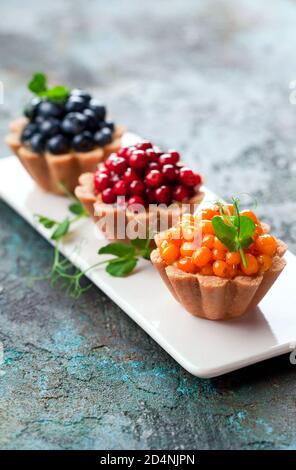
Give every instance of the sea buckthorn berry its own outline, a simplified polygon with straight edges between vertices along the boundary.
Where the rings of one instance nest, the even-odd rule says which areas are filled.
[[[162,250],[163,250],[168,246],[169,242],[167,239],[163,239],[165,240],[162,240],[159,247],[160,253],[162,256]]]
[[[263,229],[261,224],[260,222],[256,224],[256,228],[255,233],[258,237],[259,236],[263,234]]]
[[[223,260],[223,261],[225,260],[226,254],[225,250],[221,250],[214,248],[212,252],[213,259],[216,260]]]
[[[232,266],[228,265],[227,272],[227,277],[232,278],[234,278],[238,273],[237,267],[236,266]]]
[[[239,265],[241,261],[241,256],[239,252],[227,252],[226,255],[226,263],[229,265]]]
[[[181,245],[180,249],[180,253],[182,257],[184,257],[191,256],[195,250],[196,249],[196,245],[191,242],[185,242]]]
[[[201,225],[202,233],[204,234],[208,234],[215,235],[215,232],[213,227],[212,224],[211,220],[203,220],[201,221]]]
[[[202,210],[198,214],[202,221],[203,220],[210,220],[216,215],[215,211],[211,208],[206,208]]]
[[[188,225],[180,227],[182,228],[182,232],[183,238],[187,241],[193,241],[195,236],[195,227],[190,225],[186,226]]]
[[[264,234],[259,236],[255,242],[255,246],[259,253],[261,254],[265,254],[270,256],[274,255],[277,249],[277,244],[275,239],[272,235],[268,234]]]
[[[179,248],[174,244],[175,243],[169,242],[161,251],[161,256],[164,261],[168,264],[171,264],[175,262],[179,258],[180,254]]]
[[[204,266],[200,269],[200,274],[207,276],[212,276],[214,274],[213,269],[213,265],[209,263],[210,264],[208,264]]]
[[[177,263],[177,267],[185,272],[189,273],[194,274],[197,272],[197,268],[190,257],[183,257],[185,258],[180,258],[178,262]]]
[[[218,260],[214,262],[213,267],[213,271],[216,276],[224,278],[228,276],[228,266],[225,261],[221,260]]]
[[[195,223],[195,219],[194,215],[190,214],[183,214],[180,219],[181,223],[183,224],[187,224],[194,225]]]
[[[255,256],[251,254],[247,253],[245,255],[247,263],[247,264],[246,268],[243,264],[243,262],[240,263],[240,268],[243,272],[244,274],[249,275],[257,274],[259,269],[259,265],[257,260]]]
[[[220,251],[227,251],[227,247],[225,247],[225,245],[216,237],[215,236],[214,243],[214,248]]]
[[[205,234],[202,240],[202,245],[205,246],[211,250],[214,248],[214,244],[215,236],[210,234],[207,234],[206,236]]]
[[[169,240],[177,246],[181,246],[181,245],[183,242],[182,231],[180,227],[174,227],[170,229],[169,228],[167,236],[168,240]]]
[[[246,209],[247,210],[240,211],[240,215],[242,216],[246,216],[249,217],[256,225],[258,222],[258,221],[257,217],[253,211]]]
[[[257,256],[257,260],[259,264],[260,271],[265,272],[269,270],[272,264],[272,258],[268,255],[264,254]]]
[[[193,253],[192,259],[194,263],[197,267],[201,268],[206,265],[211,261],[212,257],[212,253],[210,249],[205,246],[202,246]]]

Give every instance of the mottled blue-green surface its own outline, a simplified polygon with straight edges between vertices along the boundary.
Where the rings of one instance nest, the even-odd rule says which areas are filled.
[[[11,0],[1,5],[0,24],[0,77],[5,87],[5,102],[0,107],[1,156],[8,155],[3,140],[9,120],[18,115],[27,95],[24,85],[33,70],[46,70],[53,80],[91,89],[108,104],[116,120],[126,124],[129,128],[166,146],[179,148],[194,166],[205,174],[208,185],[223,197],[242,191],[252,192],[260,202],[258,212],[262,215],[264,211],[274,230],[289,243],[292,250],[296,250],[296,106],[289,102],[289,83],[296,78],[295,30],[296,1],[231,1],[191,0],[135,1],[29,0],[25,2]],[[213,380],[200,380],[189,375],[179,366],[98,289],[93,288],[77,301],[68,298],[60,290],[51,288],[46,281],[28,286],[28,278],[46,272],[52,260],[52,248],[6,205],[0,201],[0,337],[5,349],[5,364],[1,367],[0,386],[0,449],[58,449],[197,448],[296,449],[296,395],[295,388],[296,370],[286,355]]]

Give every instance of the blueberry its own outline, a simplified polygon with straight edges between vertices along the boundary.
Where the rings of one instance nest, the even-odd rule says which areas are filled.
[[[36,116],[36,117],[34,121],[38,127],[46,120],[46,118],[42,116]]]
[[[24,115],[29,119],[33,121],[38,111],[38,108],[41,101],[38,97],[34,97],[26,106],[24,110]]]
[[[33,151],[37,153],[43,153],[45,149],[45,145],[46,141],[44,137],[39,133],[35,133],[31,138],[30,140],[30,144]]]
[[[87,122],[86,126],[88,130],[93,131],[93,132],[98,130],[99,128],[99,122],[94,111],[90,109],[85,109],[83,113],[87,120]]]
[[[67,101],[65,105],[65,110],[67,113],[74,112],[82,112],[85,108],[87,104],[83,98],[79,96],[71,96]]]
[[[38,129],[37,125],[33,123],[30,123],[26,125],[22,132],[21,137],[21,142],[25,142],[29,140],[33,135],[35,133],[39,130]]]
[[[53,137],[50,138],[47,143],[47,147],[49,151],[53,154],[64,154],[70,151],[70,143],[68,139],[63,135],[62,134],[58,134]]]
[[[87,121],[87,118],[81,113],[74,113],[74,112],[66,115],[61,125],[63,131],[68,134],[74,134],[72,135],[78,134],[85,130]]]
[[[87,92],[85,90],[79,89],[73,89],[70,94],[72,98],[72,96],[78,96],[84,99],[84,101],[88,103],[91,99],[91,95]]]
[[[43,121],[39,126],[39,130],[42,135],[46,137],[51,137],[59,133],[60,129],[60,124],[59,120],[55,119],[49,119],[47,120],[43,120]]]
[[[94,138],[95,143],[99,146],[103,146],[108,144],[112,142],[112,133],[110,129],[105,127],[105,128],[102,129],[95,133]]]
[[[113,133],[115,126],[114,122],[110,121],[103,121],[101,124],[101,129],[106,128],[110,129],[111,133],[112,131]]]
[[[76,151],[81,152],[87,152],[93,149],[95,145],[94,143],[93,136],[89,131],[84,131],[84,132],[75,136],[72,142],[73,147]]]
[[[98,120],[102,121],[105,119],[106,113],[106,109],[104,105],[103,105],[99,102],[93,99],[91,99],[89,104],[89,108],[94,111],[96,115]]]
[[[63,106],[59,104],[53,102],[47,101],[42,101],[38,107],[38,114],[39,116],[48,117],[60,117],[63,115],[64,111]]]

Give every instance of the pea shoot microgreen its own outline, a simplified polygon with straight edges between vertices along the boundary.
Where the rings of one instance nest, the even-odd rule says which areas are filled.
[[[33,76],[28,85],[28,89],[33,93],[42,98],[46,98],[51,101],[60,102],[58,101],[63,101],[68,97],[70,92],[68,88],[64,86],[60,85],[55,86],[49,89],[47,83],[47,78],[45,74],[41,72],[35,72]]]
[[[140,257],[149,260],[151,249],[151,238],[131,240],[131,245],[122,242],[110,243],[100,249],[97,254],[104,255],[112,255],[112,257],[98,262],[92,265],[83,271],[74,267],[72,263],[62,257],[59,251],[59,243],[64,236],[68,233],[74,223],[80,219],[88,215],[79,200],[77,199],[63,187],[65,194],[71,199],[71,203],[68,207],[69,212],[75,216],[73,217],[67,216],[64,220],[58,221],[39,214],[35,215],[36,220],[47,229],[54,229],[50,237],[54,242],[54,257],[52,265],[47,275],[37,278],[38,280],[49,279],[52,285],[59,284],[70,296],[77,299],[92,286],[90,284],[83,286],[83,278],[86,273],[101,265],[106,265],[105,269],[108,274],[115,277],[122,277],[131,273],[135,268]]]
[[[234,209],[234,215],[230,214],[228,208],[223,203],[219,202],[216,204],[219,206],[221,215],[213,217],[212,224],[218,239],[231,251],[239,251],[244,266],[247,267],[247,262],[244,250],[250,246],[253,242],[253,236],[256,229],[256,225],[253,220],[246,216],[240,215],[239,208],[240,202],[238,198],[232,198],[232,201]]]

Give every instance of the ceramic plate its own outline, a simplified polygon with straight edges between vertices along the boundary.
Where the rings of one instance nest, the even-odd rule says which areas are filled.
[[[214,322],[193,317],[188,313],[174,300],[150,263],[144,261],[139,263],[136,273],[126,278],[113,278],[106,274],[103,267],[89,272],[87,277],[104,292],[182,366],[193,375],[205,378],[213,377],[293,350],[296,342],[296,291],[295,287],[296,271],[296,258],[289,251],[286,255],[287,266],[272,288],[255,311],[239,319],[225,322]],[[49,241],[50,232],[35,223],[34,214],[40,213],[61,221],[66,216],[69,203],[65,198],[46,193],[39,189],[23,168],[16,157],[9,157],[0,160],[0,196],[44,237]],[[92,221],[85,219],[77,224],[72,236],[61,246],[61,252],[75,265],[83,270],[98,261],[97,248],[106,244],[106,240],[98,234]],[[130,134],[125,134],[125,143],[130,144],[137,138]],[[205,200],[213,200],[214,194],[205,188]]]

